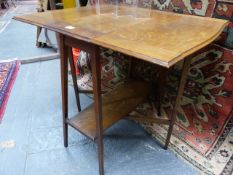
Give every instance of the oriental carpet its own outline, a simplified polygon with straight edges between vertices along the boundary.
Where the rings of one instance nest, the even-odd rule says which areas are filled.
[[[212,45],[202,50],[193,58],[181,103],[178,109],[178,113],[176,119],[176,124],[173,130],[171,141],[170,148],[203,171],[208,174],[231,174],[233,169],[233,83],[232,85],[233,77],[233,52],[227,49],[214,45]],[[167,80],[167,85],[165,95],[163,101],[163,114],[169,114],[173,106],[172,103],[176,93],[176,88],[178,84],[178,78],[180,73],[179,64],[169,73]],[[148,132],[164,143],[168,129],[167,126],[152,124],[142,124]],[[143,116],[151,112],[153,112],[152,107],[149,103],[144,103],[138,108],[137,112]]]
[[[181,156],[201,170],[203,173],[218,175],[218,174],[231,175],[233,168],[233,83],[233,51],[213,44],[199,51],[193,58],[181,103],[178,110],[177,120],[172,135],[170,147],[177,155]],[[102,90],[109,91],[117,85],[125,80],[128,74],[129,60],[119,53],[106,49],[101,49],[102,75]],[[178,81],[180,73],[180,66],[178,63],[169,73],[167,79],[167,84],[162,104],[162,112],[168,116],[172,108],[172,101],[176,93]],[[78,84],[80,89],[92,89],[92,81],[90,69],[90,64],[87,53],[81,53],[77,63],[80,73],[78,77]],[[146,81],[156,81],[158,76],[156,66],[140,61],[134,62],[134,76],[140,77]],[[167,126],[160,125],[149,123],[140,123],[144,128],[157,139],[163,143],[166,137],[167,130]],[[146,101],[146,102],[138,106],[137,110],[132,112],[144,117],[153,112],[153,104]]]
[[[1,61],[0,64],[0,121],[1,123],[4,114],[8,99],[10,95],[10,93],[17,75],[19,69],[20,63],[20,61],[16,60],[11,60],[6,61]]]
[[[214,42],[215,44],[208,46],[197,53],[193,58],[181,104],[178,110],[177,120],[172,135],[170,147],[176,153],[194,165],[206,174],[223,175],[232,175],[233,171],[233,74],[233,0],[154,0],[150,1],[146,0],[139,0],[140,5],[146,8],[151,7],[158,10],[191,15],[224,19],[229,20],[229,24],[218,38]],[[108,91],[127,78],[130,59],[123,55],[107,49],[102,49],[101,53],[102,59],[102,89]],[[167,115],[170,113],[172,107],[172,101],[176,92],[177,80],[180,74],[180,65],[176,65],[176,67],[168,73],[165,95],[162,103],[163,107],[163,113]],[[87,53],[82,53],[77,62],[77,66],[81,73],[78,79],[78,84],[81,89],[92,89],[90,66],[90,62]],[[156,81],[158,77],[158,67],[142,61],[137,61],[133,67],[135,76],[150,82]],[[163,143],[166,136],[167,127],[150,123],[141,123],[142,126],[157,139]],[[153,112],[153,103],[145,102],[138,107],[134,112],[144,117],[149,113]]]

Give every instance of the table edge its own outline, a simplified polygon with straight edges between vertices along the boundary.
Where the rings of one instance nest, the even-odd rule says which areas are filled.
[[[24,19],[19,16],[14,16],[13,19],[19,21],[30,24],[36,26],[42,27],[53,31],[56,32],[61,33],[68,36],[73,37],[76,39],[82,40],[86,42],[96,44],[96,45],[111,49],[115,51],[117,51],[126,55],[132,56],[145,61],[152,63],[157,64],[164,67],[169,68],[186,57],[187,57],[193,54],[199,50],[203,48],[214,41],[222,32],[224,29],[229,23],[229,21],[228,20],[218,19],[213,19],[218,21],[222,21],[223,24],[219,30],[210,38],[204,42],[182,53],[170,61],[162,61],[158,59],[139,53],[135,52],[133,52],[129,50],[115,46],[109,44],[105,44],[96,40],[98,37],[97,38],[89,39],[85,37],[82,37],[78,35],[72,35],[74,34],[67,32],[69,31],[60,30],[56,28],[52,27],[48,25],[44,26],[44,25],[38,22],[33,22],[33,23],[29,20]]]

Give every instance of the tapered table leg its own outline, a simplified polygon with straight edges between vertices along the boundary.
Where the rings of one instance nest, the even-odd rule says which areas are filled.
[[[61,77],[62,97],[62,104],[63,122],[63,128],[64,146],[67,147],[68,145],[68,125],[66,121],[66,120],[68,117],[68,56],[67,58],[68,54],[67,46],[65,46],[65,36],[61,34],[59,34],[60,58]]]
[[[92,74],[93,82],[94,101],[94,105],[95,111],[97,138],[98,150],[99,170],[99,174],[102,175],[104,175],[104,169],[103,150],[103,133],[102,114],[102,107],[101,88],[101,67],[99,54],[99,47],[93,45],[92,48],[92,52],[90,53],[91,59]]]
[[[76,74],[75,66],[73,58],[72,49],[73,48],[69,47],[69,52],[68,50],[69,54],[69,59],[71,72],[73,84],[75,94],[76,98],[77,107],[79,112],[81,111],[81,106],[80,102],[79,91],[77,83],[77,79]]]
[[[175,100],[175,105],[174,103],[173,108],[171,116],[171,123],[170,121],[168,132],[166,141],[164,149],[167,149],[170,141],[170,139],[172,132],[174,124],[175,124],[177,112],[177,109],[180,104],[181,98],[182,97],[185,85],[187,76],[188,76],[189,69],[192,57],[190,56],[184,60],[181,76],[179,82],[178,89]]]

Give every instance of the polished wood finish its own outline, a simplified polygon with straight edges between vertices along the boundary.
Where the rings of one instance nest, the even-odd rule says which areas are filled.
[[[126,117],[130,112],[136,108],[138,104],[144,100],[149,94],[150,88],[145,82],[135,81],[130,81],[128,82],[118,86],[112,91],[104,95],[103,96],[102,100],[103,120],[103,130],[105,130],[118,121],[124,117]],[[96,126],[95,117],[94,105],[92,104],[81,112],[72,118],[68,120],[68,123],[75,128],[93,140],[97,138]]]
[[[175,123],[177,114],[177,109],[180,104],[181,98],[183,94],[185,85],[189,70],[192,57],[191,56],[186,59],[185,59],[183,63],[183,67],[181,75],[179,80],[179,84],[175,100],[173,107],[172,113],[170,117],[171,123],[170,121],[169,127],[165,144],[165,147],[163,148],[167,149],[169,144],[171,135],[172,133],[173,127]]]
[[[170,67],[187,56],[202,48],[210,43],[217,38],[224,28],[228,23],[227,21],[213,18],[206,18],[194,16],[178,14],[153,10],[152,9],[151,18],[141,19],[134,19],[129,16],[123,16],[117,17],[109,14],[103,15],[96,15],[95,7],[79,7],[81,8],[68,9],[28,15],[13,17],[15,19],[35,25],[47,28],[74,38],[89,42],[127,54],[165,67]],[[120,7],[120,11],[125,11],[130,10],[130,7],[126,7]],[[75,27],[70,30],[69,26]],[[138,11],[144,10],[146,9],[138,9]],[[106,11],[109,9],[106,6]]]
[[[94,102],[93,107],[94,109],[92,114],[91,115],[91,116],[95,116],[94,124],[95,128],[94,129],[97,136],[98,151],[99,173],[100,175],[104,175],[104,163],[103,156],[104,152],[103,137],[103,119],[104,115],[109,115],[107,114],[103,113],[104,109],[102,105],[101,88],[101,67],[100,58],[99,47],[92,45],[91,48],[91,52],[89,52],[91,59],[92,76],[93,82]],[[85,118],[88,117],[87,112],[84,116]],[[88,120],[88,125],[92,124],[91,123],[90,124]],[[84,128],[88,128],[86,125]],[[88,134],[88,132],[84,133],[87,134]]]
[[[65,36],[61,34],[59,34],[59,40],[58,40],[60,48],[60,59],[61,75],[61,79],[62,97],[62,104],[63,122],[63,130],[64,142],[64,146],[67,147],[68,145],[68,126],[66,122],[66,121],[68,117],[68,58],[67,60],[68,52],[68,48],[65,44],[64,39],[65,41]]]

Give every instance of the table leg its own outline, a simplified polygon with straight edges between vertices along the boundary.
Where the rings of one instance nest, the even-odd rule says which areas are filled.
[[[128,56],[129,62],[129,67],[127,80],[128,78],[130,80],[133,76],[133,64],[134,66],[133,58],[130,56]]]
[[[67,54],[68,56],[68,50],[66,45],[65,44],[64,40],[65,36],[61,34],[59,34],[59,38],[60,54],[60,61],[61,75],[61,79],[62,97],[62,104],[63,122],[63,128],[64,146],[67,147],[68,145],[68,125],[66,121],[66,120],[68,117],[68,59]]]
[[[37,27],[37,32],[36,41],[36,45],[37,47],[41,47],[41,43],[37,40],[39,40],[39,36],[41,33],[42,27]]]
[[[94,45],[93,45],[92,49],[92,53],[90,53],[91,61],[92,73],[93,83],[94,101],[96,124],[97,138],[98,150],[99,168],[99,173],[100,175],[104,175],[104,169],[103,150],[103,136],[102,111],[102,107],[101,88],[101,69],[99,47]]]
[[[157,99],[156,99],[158,107],[157,105],[158,112],[157,110],[158,113],[158,116],[161,116],[161,105],[164,94],[166,83],[166,78],[168,73],[168,69],[164,67],[160,67],[159,70],[159,77],[158,84],[157,88],[158,86],[157,95]]]
[[[179,81],[178,90],[176,96],[174,105],[173,110],[171,116],[171,123],[170,121],[168,132],[166,141],[164,149],[167,149],[170,141],[170,139],[172,132],[174,124],[175,124],[177,112],[177,108],[180,104],[181,98],[182,97],[185,85],[187,76],[188,76],[189,69],[192,57],[190,56],[184,60],[181,76]]]
[[[77,83],[77,79],[76,74],[75,66],[73,58],[72,48],[70,46],[69,48],[69,52],[68,50],[69,54],[69,59],[71,72],[73,84],[76,98],[76,101],[79,113],[81,110],[80,99],[79,95],[79,91]]]

